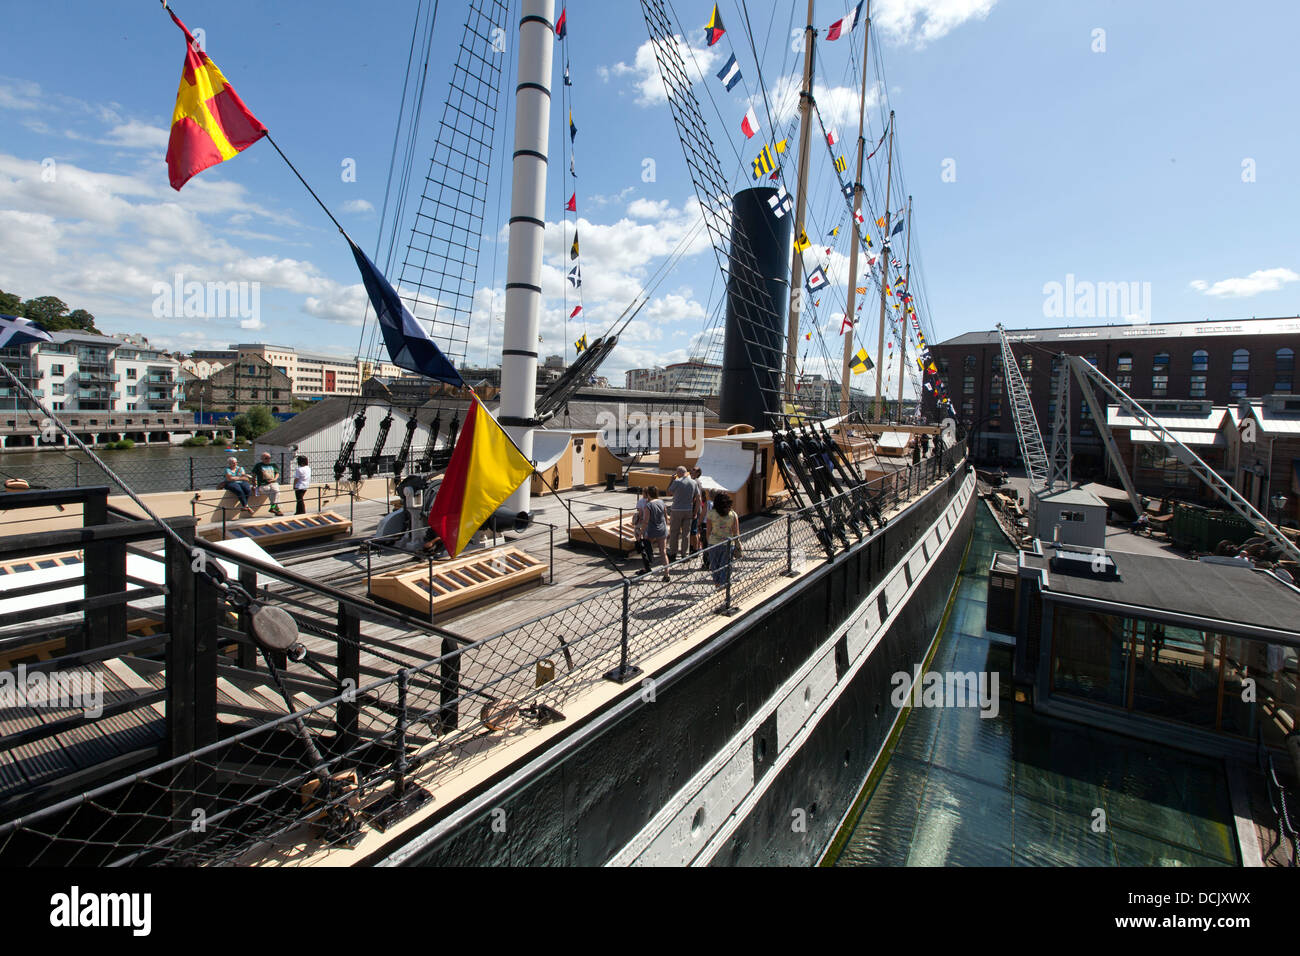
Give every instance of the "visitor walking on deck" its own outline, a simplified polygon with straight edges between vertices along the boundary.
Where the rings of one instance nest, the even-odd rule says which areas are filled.
[[[731,496],[725,492],[719,492],[714,496],[713,507],[708,519],[708,538],[711,543],[708,554],[710,567],[715,585],[721,587],[726,585],[729,579],[732,557],[740,555],[739,528],[738,516],[733,509]]]
[[[306,514],[305,493],[310,484],[311,475],[309,460],[306,456],[301,455],[296,458],[296,466],[293,472],[292,481],[297,507],[294,514],[299,515]]]
[[[689,554],[691,522],[696,512],[700,495],[699,486],[688,474],[685,466],[677,466],[675,478],[669,483],[668,490],[672,496],[671,515],[671,523],[669,529],[667,550],[669,562],[675,561],[679,554]]]
[[[223,486],[234,494],[240,502],[240,511],[252,512],[248,505],[248,498],[252,490],[252,485],[247,474],[235,457],[230,457],[224,472],[224,479]]]
[[[259,463],[254,466],[253,475],[256,485],[253,493],[258,497],[268,497],[270,502],[269,513],[279,517],[282,513],[278,505],[278,481],[280,474],[279,468],[273,463],[269,452],[263,452]]]
[[[646,520],[645,536],[650,546],[658,553],[663,563],[664,582],[670,580],[669,565],[670,560],[666,551],[666,541],[668,534],[667,514],[663,502],[659,497],[658,489],[649,485],[645,491],[647,501],[645,510]]]
[[[697,466],[690,469],[689,474],[691,478],[695,483],[698,492],[690,523],[690,548],[692,554],[697,553],[701,550],[701,538],[704,532],[704,524],[706,513],[705,493],[700,480],[702,475],[701,469]]]
[[[638,575],[648,573],[651,569],[652,553],[650,543],[646,535],[647,525],[647,489],[638,489],[638,495],[633,525],[635,544],[635,549],[642,559],[644,566],[643,570],[637,571]]]

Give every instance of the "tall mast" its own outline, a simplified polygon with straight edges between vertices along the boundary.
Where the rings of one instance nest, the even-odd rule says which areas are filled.
[[[880,323],[878,345],[875,396],[876,421],[883,420],[882,388],[884,373],[885,330],[886,320],[886,291],[888,280],[890,246],[889,242],[890,224],[890,213],[889,208],[892,185],[892,150],[894,138],[894,113],[891,109],[889,117],[889,143],[887,165],[887,186],[885,200],[885,223],[883,245],[881,254],[882,268],[880,284]]]
[[[900,326],[900,361],[898,419],[902,423],[906,340],[907,312],[905,308],[901,311]],[[907,234],[905,268],[905,293],[910,294],[910,243],[912,212],[912,198],[909,194],[907,210]]]
[[[500,421],[523,454],[532,459],[536,401],[537,347],[542,298],[541,279],[545,218],[552,61],[554,46],[554,0],[522,0],[518,55],[511,207],[505,293]],[[531,482],[524,482],[503,507],[520,513],[529,510]]]
[[[810,138],[815,32],[813,24],[814,12],[814,0],[808,0],[805,36],[805,63],[800,102],[801,120],[795,219],[795,241],[793,245],[790,291],[791,300],[788,320],[786,366],[785,401],[794,403],[797,377],[797,356],[803,276],[802,253],[799,248],[799,240],[805,228],[807,174],[810,154]]]
[[[849,261],[849,277],[846,310],[847,327],[844,332],[844,344],[841,375],[840,398],[840,415],[847,415],[850,408],[850,365],[854,353],[856,285],[858,273],[858,253],[865,228],[861,228],[857,221],[856,212],[862,208],[862,179],[865,151],[865,100],[867,88],[868,54],[870,26],[870,0],[868,0],[864,32],[862,78],[861,86],[856,171],[853,196],[852,237]]]

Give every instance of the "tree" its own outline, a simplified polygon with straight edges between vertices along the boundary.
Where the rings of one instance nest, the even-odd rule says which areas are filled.
[[[70,313],[65,320],[65,328],[92,333],[99,334],[94,324],[95,320],[93,315],[84,309],[77,309]]]
[[[236,416],[234,423],[236,434],[240,437],[252,441],[274,428],[277,423],[266,406],[255,406],[245,413]]]
[[[22,304],[23,316],[39,323],[48,330],[53,330],[59,326],[55,325],[68,314],[69,309],[66,303],[54,296],[43,296],[38,298],[28,299]]]
[[[37,322],[49,332],[69,330],[94,334],[100,334],[95,325],[95,316],[82,308],[70,312],[67,304],[55,296],[43,296],[22,301],[18,295],[0,291],[0,314],[10,314],[22,316]]]

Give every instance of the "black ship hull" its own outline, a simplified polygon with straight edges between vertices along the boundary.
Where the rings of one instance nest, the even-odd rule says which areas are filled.
[[[691,653],[576,726],[554,744],[443,809],[419,833],[407,833],[364,862],[381,865],[803,865],[817,863],[879,758],[900,713],[890,702],[892,678],[924,660],[936,636],[972,527],[976,500],[973,471],[963,466],[871,536],[787,587]]]

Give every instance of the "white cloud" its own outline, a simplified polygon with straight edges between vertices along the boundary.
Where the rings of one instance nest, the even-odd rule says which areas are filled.
[[[658,106],[667,103],[667,94],[661,77],[652,42],[646,39],[638,48],[631,65],[620,61],[608,68],[601,67],[598,72],[602,79],[607,79],[611,76],[632,78],[637,104],[644,106]],[[685,66],[688,77],[695,82],[715,71],[720,63],[721,55],[716,48],[692,46],[679,36],[673,36],[678,52]]]
[[[820,85],[816,91],[817,108],[828,131],[839,130],[841,149],[846,150],[856,137],[859,112],[859,98],[860,90],[846,86],[825,87]],[[783,127],[797,116],[803,74],[799,72],[780,76],[770,90],[769,99],[772,105],[774,122]],[[866,105],[869,119],[875,114],[874,109],[881,101],[880,84],[873,84],[868,88]],[[814,121],[815,141],[821,137],[821,131]]]
[[[1300,281],[1300,275],[1289,269],[1280,267],[1266,270],[1258,270],[1243,278],[1231,278],[1218,281],[1212,284],[1200,279],[1194,280],[1189,284],[1191,288],[1205,295],[1223,298],[1242,298],[1279,290],[1286,283]]]
[[[873,20],[876,26],[890,41],[919,48],[941,38],[968,21],[987,17],[997,0],[879,0],[873,7]]]
[[[342,209],[345,213],[374,213],[374,207],[369,201],[362,199],[356,199],[347,201],[343,204]]]
[[[109,145],[147,149],[166,150],[169,138],[169,131],[137,120],[130,120],[110,130],[104,142]]]

